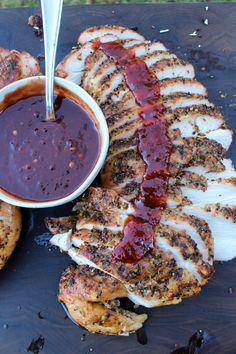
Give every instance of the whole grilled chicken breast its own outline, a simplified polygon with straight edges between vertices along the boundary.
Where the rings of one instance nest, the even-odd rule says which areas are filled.
[[[0,269],[2,269],[12,253],[15,247],[20,235],[21,227],[21,216],[19,208],[8,204],[0,200]]]
[[[9,50],[4,48],[0,48],[0,89],[7,85],[13,82],[26,77],[35,76],[40,74],[40,67],[38,62],[35,58],[25,51],[21,52],[21,53],[15,50]]]
[[[236,219],[235,215],[236,193],[236,172],[230,160],[225,157],[232,140],[232,131],[226,126],[223,116],[209,99],[205,87],[196,80],[193,66],[170,53],[161,42],[148,42],[136,32],[126,28],[106,25],[85,30],[78,38],[79,47],[67,55],[57,67],[57,75],[69,79],[85,88],[95,99],[103,110],[110,131],[110,147],[104,168],[101,174],[101,188],[91,188],[76,206],[77,214],[72,225],[65,229],[63,221],[57,223],[58,228],[48,226],[55,235],[51,242],[67,252],[77,264],[87,265],[104,273],[120,282],[125,289],[129,298],[136,304],[150,307],[178,303],[184,298],[198,293],[203,285],[207,283],[213,273],[213,260],[229,260],[236,256]],[[146,168],[146,164],[138,151],[139,137],[137,133],[143,122],[137,101],[126,81],[124,68],[118,65],[114,59],[94,44],[98,41],[102,43],[114,42],[131,51],[135,57],[141,60],[156,79],[159,85],[162,104],[165,108],[164,116],[172,146],[169,162],[169,177],[167,195],[167,207],[162,213],[159,224],[154,227],[154,248],[138,261],[127,263],[114,259],[113,250],[122,241],[124,228],[128,217],[134,213],[135,207],[133,202],[139,195]],[[77,317],[76,321],[90,330],[92,328]],[[81,293],[77,290],[77,300],[83,301]],[[86,283],[92,278],[88,269],[86,279]],[[85,281],[85,277],[80,279],[81,284]],[[69,300],[64,296],[65,305]],[[117,334],[120,330],[109,334]]]

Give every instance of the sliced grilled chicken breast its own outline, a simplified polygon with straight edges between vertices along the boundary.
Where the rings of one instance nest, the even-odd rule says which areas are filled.
[[[166,47],[158,41],[149,42],[132,30],[116,26],[99,26],[85,30],[79,37],[79,48],[68,55],[57,67],[57,74],[67,78],[84,87],[95,99],[102,109],[107,120],[110,136],[110,147],[104,168],[101,174],[101,188],[91,188],[76,206],[76,223],[65,229],[66,220],[62,221],[62,226],[52,229],[54,235],[50,241],[66,252],[77,264],[89,266],[103,273],[105,283],[109,286],[105,279],[113,279],[123,287],[124,292],[134,303],[150,307],[178,303],[184,298],[197,293],[213,274],[213,260],[229,260],[236,256],[235,220],[236,184],[236,173],[231,161],[226,158],[226,153],[232,140],[232,131],[225,125],[224,118],[208,97],[206,88],[196,80],[193,66],[167,51]],[[165,118],[168,125],[168,134],[173,146],[169,163],[169,177],[167,207],[162,213],[160,222],[155,229],[154,248],[142,259],[133,263],[124,263],[116,260],[111,256],[115,246],[122,240],[124,226],[128,216],[134,212],[133,199],[138,196],[146,169],[146,165],[138,151],[139,138],[137,133],[142,124],[139,107],[133,94],[127,84],[123,68],[118,66],[112,58],[108,58],[105,53],[92,44],[96,39],[101,42],[110,40],[120,43],[133,52],[137,58],[143,61],[158,80],[162,102],[166,109]],[[80,286],[75,292],[82,302],[81,289],[94,280],[87,271],[85,277],[79,277]],[[82,323],[75,311],[72,316]],[[111,285],[110,290],[111,297],[113,292]],[[91,328],[88,323],[85,328]],[[89,313],[84,316],[89,318]]]

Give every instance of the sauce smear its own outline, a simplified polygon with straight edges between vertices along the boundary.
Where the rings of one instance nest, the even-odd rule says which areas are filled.
[[[44,96],[32,96],[20,100],[3,110],[0,115],[0,186],[4,190],[22,199],[38,201],[44,201],[55,200],[68,195],[78,188],[86,178],[94,166],[98,157],[100,145],[100,139],[98,131],[92,118],[84,108],[70,99],[58,96],[55,100],[56,116],[56,121],[45,121],[45,101]]]
[[[161,212],[166,206],[167,192],[169,173],[168,168],[172,145],[167,132],[167,125],[164,115],[166,110],[161,101],[160,96],[160,89],[156,77],[148,68],[145,62],[137,58],[132,50],[126,49],[120,43],[116,42],[101,43],[100,41],[94,41],[94,49],[100,49],[109,57],[113,58],[117,65],[123,68],[126,82],[140,107],[139,113],[143,120],[142,125],[138,131],[139,143],[138,149],[141,156],[146,164],[146,172],[140,187],[139,197],[134,200],[135,211],[134,215],[128,217],[124,229],[124,236],[122,240],[113,250],[113,257],[119,261],[128,262],[135,262],[141,259],[145,254],[153,249],[154,245],[154,227],[160,220],[161,216]]]

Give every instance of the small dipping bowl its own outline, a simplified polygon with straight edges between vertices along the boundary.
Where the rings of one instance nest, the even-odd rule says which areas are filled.
[[[90,172],[82,183],[72,193],[57,199],[46,201],[29,200],[16,196],[1,188],[0,189],[0,199],[10,204],[22,207],[31,208],[42,208],[53,207],[64,204],[71,201],[79,196],[88,188],[100,171],[104,163],[107,154],[109,143],[109,135],[106,120],[100,108],[91,96],[83,89],[74,83],[64,79],[55,77],[54,93],[56,97],[58,95],[68,98],[83,107],[90,117],[93,120],[98,132],[100,140],[100,146],[97,159]],[[23,79],[10,84],[0,90],[0,111],[22,99],[33,96],[45,95],[45,76],[36,76]]]

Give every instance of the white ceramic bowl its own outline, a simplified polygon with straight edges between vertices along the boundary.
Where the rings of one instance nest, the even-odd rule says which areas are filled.
[[[91,96],[83,89],[70,81],[60,78],[55,78],[55,89],[56,93],[61,91],[66,92],[66,97],[72,98],[74,100],[82,101],[90,110],[92,112],[93,118],[96,122],[100,136],[100,153],[96,163],[90,173],[81,185],[73,192],[65,197],[56,200],[39,202],[36,201],[24,200],[6,192],[0,188],[0,199],[6,202],[17,206],[29,208],[40,208],[53,207],[67,203],[81,195],[91,184],[101,169],[104,163],[108,149],[109,143],[109,135],[106,120],[100,108]],[[34,94],[44,94],[45,80],[45,76],[38,76],[27,78],[12,83],[0,90],[0,109],[1,111],[4,99],[7,95],[16,92],[26,92],[26,94],[22,94],[21,98],[31,96],[32,94],[27,94],[27,88],[32,86],[37,87],[38,92]],[[22,91],[18,90],[22,88]],[[4,171],[0,172],[4,174]]]

